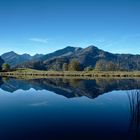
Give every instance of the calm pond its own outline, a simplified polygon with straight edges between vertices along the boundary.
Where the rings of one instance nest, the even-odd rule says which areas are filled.
[[[112,140],[116,139],[117,140],[131,140],[140,139],[139,123],[140,119],[140,80],[128,79],[120,79],[115,80],[111,79],[81,80],[75,79],[42,79],[26,80],[22,80],[11,78],[7,78],[3,77],[5,78],[0,78],[0,140],[49,140],[62,139],[69,140],[67,139],[75,140],[73,139],[98,140],[103,139]]]

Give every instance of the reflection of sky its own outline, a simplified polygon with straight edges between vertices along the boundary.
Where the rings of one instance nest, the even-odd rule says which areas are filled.
[[[5,131],[8,127],[12,127],[20,130],[22,125],[22,129],[27,128],[33,127],[32,129],[36,128],[40,130],[41,129],[47,129],[51,131],[50,128],[53,130],[54,125],[56,130],[60,131],[59,127],[61,126],[62,131],[65,127],[69,127],[66,129],[72,129],[73,131],[79,129],[78,131],[84,131],[81,129],[85,129],[85,131],[90,132],[92,129],[95,133],[104,132],[107,134],[125,133],[127,131],[129,122],[129,107],[127,93],[126,91],[115,91],[101,95],[94,99],[90,99],[86,97],[67,98],[49,91],[44,90],[40,91],[35,91],[33,88],[28,91],[18,90],[14,93],[10,93],[0,90],[0,123],[2,123],[1,128]]]

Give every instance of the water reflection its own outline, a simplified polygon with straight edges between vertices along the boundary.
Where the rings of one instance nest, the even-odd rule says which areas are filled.
[[[25,80],[21,79],[7,78],[5,77],[0,79],[0,88],[5,91],[13,93],[14,92],[20,89],[27,91],[28,90],[32,88],[36,90],[47,90],[55,92],[57,94],[62,95],[68,98],[85,96],[89,98],[95,98],[100,95],[102,94],[116,90],[123,90],[140,89],[140,80],[130,79],[102,79],[88,80],[70,79],[35,79]]]
[[[0,139],[5,140],[4,138],[7,137],[7,139],[23,139],[40,140],[67,139],[78,139],[91,140],[95,139],[99,140],[105,139],[112,140],[116,139],[133,140],[140,138],[140,96],[140,79],[100,79],[90,80],[68,79],[26,79],[21,79],[7,78],[5,77],[0,79],[0,115]]]
[[[131,91],[133,92],[127,94],[128,96],[130,107],[130,122],[129,133],[132,138],[139,139],[140,137],[140,128],[139,130],[140,126],[140,91],[138,90],[134,91]]]

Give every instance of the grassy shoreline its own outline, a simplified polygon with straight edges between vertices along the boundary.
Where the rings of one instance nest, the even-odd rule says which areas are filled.
[[[129,72],[125,71],[44,71],[29,69],[18,69],[18,70],[10,72],[0,72],[0,76],[7,76],[16,77],[20,76],[37,77],[51,77],[49,76],[54,77],[52,76],[57,77],[84,77],[82,78],[86,77],[91,78],[89,77],[96,78],[100,77],[103,78],[101,77],[110,78],[116,77],[120,78],[118,77],[127,78],[140,78],[140,71],[133,71]]]

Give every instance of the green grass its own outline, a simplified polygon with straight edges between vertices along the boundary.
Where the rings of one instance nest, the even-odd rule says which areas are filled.
[[[47,77],[49,76],[62,77],[66,76],[64,77],[90,77],[88,78],[93,77],[107,77],[105,78],[114,77],[140,77],[140,71],[129,71],[131,72],[125,71],[43,71],[31,69],[18,69],[18,70],[10,72],[1,72],[0,75],[3,76],[32,76],[30,77],[35,76]]]

